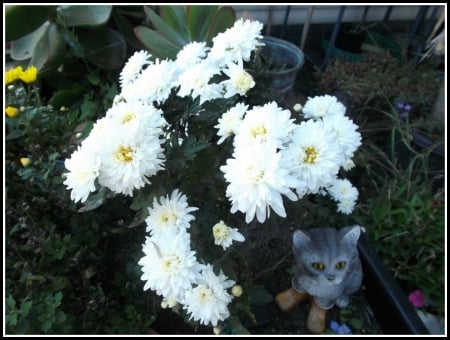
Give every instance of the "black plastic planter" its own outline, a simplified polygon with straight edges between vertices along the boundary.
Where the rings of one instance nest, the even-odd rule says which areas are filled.
[[[428,330],[406,297],[405,293],[399,286],[373,247],[364,235],[361,236],[358,243],[358,247],[363,267],[364,276],[363,283],[366,287],[365,294],[369,302],[377,320],[382,330],[383,334],[430,334]]]

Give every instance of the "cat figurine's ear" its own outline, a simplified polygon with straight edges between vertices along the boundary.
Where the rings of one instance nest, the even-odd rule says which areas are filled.
[[[293,249],[295,254],[296,254],[308,244],[312,241],[311,240],[309,236],[307,234],[300,230],[296,230],[293,235]]]
[[[342,239],[355,246],[356,246],[362,229],[362,227],[358,225],[352,225],[354,226],[350,226],[342,228],[340,232],[342,236]]]

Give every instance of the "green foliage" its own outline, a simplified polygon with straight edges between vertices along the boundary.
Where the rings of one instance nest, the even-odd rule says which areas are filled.
[[[194,41],[200,42],[205,41],[209,46],[214,36],[232,26],[235,20],[235,15],[234,11],[230,6],[192,5],[177,5],[171,6],[163,5],[155,9],[145,6],[144,10],[151,27],[141,25],[135,28],[135,32],[138,38],[154,57],[175,59],[177,53],[187,44]]]
[[[402,125],[395,115],[391,115],[393,126],[391,136],[399,138],[403,146],[409,150],[409,159],[406,167],[399,164],[398,157],[403,156],[396,153],[397,144],[394,138],[389,151],[367,141],[362,150],[358,162],[368,176],[360,185],[364,190],[364,197],[355,214],[355,218],[366,230],[376,249],[407,294],[416,289],[422,290],[427,297],[426,308],[429,312],[442,315],[444,306],[444,213],[445,205],[443,188],[436,185],[438,179],[430,171],[428,159],[432,148],[418,150],[412,146],[408,131],[408,126]]]

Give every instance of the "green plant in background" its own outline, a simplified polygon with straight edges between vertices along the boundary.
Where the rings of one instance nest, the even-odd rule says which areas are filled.
[[[148,21],[151,25],[150,27],[142,25],[138,26],[134,29],[137,37],[145,47],[154,57],[175,59],[177,53],[187,44],[191,42],[205,42],[210,46],[212,38],[219,33],[232,26],[236,18],[235,13],[232,7],[228,6],[196,5],[178,5],[171,6],[163,5],[153,9],[147,6],[143,6]]]
[[[354,216],[358,223],[365,226],[369,236],[375,247],[402,287],[406,295],[417,289],[422,290],[426,297],[425,310],[442,317],[444,310],[444,213],[445,205],[443,184],[438,186],[440,176],[443,176],[443,169],[436,175],[429,171],[429,156],[434,146],[419,151],[413,146],[408,126],[402,123],[394,104],[390,104],[392,113],[384,112],[391,121],[391,143],[388,150],[378,145],[367,140],[355,161],[360,165],[367,177],[357,184],[365,189],[361,192],[364,197]],[[396,153],[399,141],[408,151],[410,157],[406,167],[399,163],[398,157],[404,156]]]

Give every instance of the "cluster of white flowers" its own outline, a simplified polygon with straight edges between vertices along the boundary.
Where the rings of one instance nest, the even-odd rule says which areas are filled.
[[[340,179],[338,175],[341,168],[348,170],[353,165],[352,157],[361,143],[361,137],[356,125],[345,115],[346,107],[333,96],[325,95],[308,99],[303,108],[304,121],[297,125],[290,117],[290,111],[281,108],[274,102],[247,110],[247,107],[239,103],[224,114],[217,125],[219,139],[218,143],[222,143],[228,136],[234,135],[233,143],[234,151],[232,156],[221,169],[228,184],[226,195],[232,202],[231,212],[240,211],[246,215],[246,223],[250,222],[256,217],[261,224],[269,216],[272,208],[279,216],[286,217],[282,195],[294,200],[301,199],[304,195],[328,192],[334,200],[338,202],[338,211],[347,214],[353,211],[359,193],[348,180]]]
[[[251,53],[259,46],[263,46],[261,32],[263,26],[260,22],[240,19],[229,29],[215,37],[211,48],[207,47],[205,42],[191,42],[178,52],[176,60],[151,60],[151,55],[145,51],[138,51],[131,56],[123,68],[119,78],[121,91],[104,117],[95,123],[89,135],[65,163],[68,172],[64,183],[71,191],[71,198],[76,202],[85,202],[90,194],[100,186],[106,187],[113,192],[133,196],[133,191],[149,183],[149,178],[164,168],[165,157],[162,145],[169,136],[172,128],[164,118],[164,112],[159,108],[173,92],[179,97],[189,96],[193,100],[198,99],[199,104],[219,98],[229,98],[236,95],[245,95],[255,84],[253,77],[243,68],[243,63],[250,60]],[[228,305],[234,297],[226,290],[235,284],[221,272],[216,276],[211,265],[198,263],[195,251],[191,250],[189,228],[194,216],[190,213],[198,209],[188,206],[186,197],[175,189],[169,197],[155,198],[146,221],[148,235],[143,246],[144,257],[138,262],[142,267],[142,280],[146,281],[144,290],[151,289],[164,298],[162,305],[171,307],[181,303],[194,320],[215,326],[229,316]],[[226,249],[235,241],[243,242],[244,238],[237,230],[220,221],[212,229],[216,244]]]
[[[121,91],[104,117],[95,123],[89,135],[65,163],[68,172],[64,183],[71,192],[71,198],[76,202],[85,202],[90,194],[102,186],[116,193],[133,196],[133,192],[150,183],[150,178],[165,167],[164,142],[169,139],[173,128],[166,120],[160,108],[170,96],[189,97],[200,105],[197,115],[202,113],[202,103],[216,99],[243,96],[255,85],[253,78],[243,67],[257,47],[263,45],[261,31],[263,26],[260,22],[240,19],[229,29],[213,38],[211,49],[203,42],[190,42],[177,55],[176,60],[151,60],[151,54],[140,50],[130,57],[119,76]],[[345,107],[332,96],[310,98],[302,109],[306,121],[296,124],[289,111],[281,108],[274,102],[252,108],[241,102],[226,111],[216,124],[219,145],[232,136],[234,151],[231,158],[220,168],[228,184],[226,195],[232,203],[231,212],[243,212],[247,223],[256,218],[263,223],[272,209],[280,216],[286,217],[283,195],[294,201],[310,193],[329,193],[338,203],[338,211],[349,214],[353,209],[359,192],[348,181],[338,178],[339,168],[351,169],[353,155],[362,140],[357,128],[345,115]],[[191,249],[191,239],[188,230],[194,218],[192,214],[197,208],[189,207],[186,196],[175,189],[170,196],[155,198],[146,221],[148,234],[143,245],[144,256],[139,261],[143,274],[144,290],[151,289],[163,298],[162,305],[172,307],[179,303],[195,321],[215,327],[229,316],[228,305],[234,297],[227,290],[235,284],[220,271],[218,275],[214,273],[212,265],[199,262],[195,251]],[[231,228],[221,221],[212,227],[215,244],[226,250],[234,241],[243,242],[246,238],[235,228]]]
[[[196,257],[196,252],[191,249],[190,235],[187,231],[195,217],[189,214],[198,208],[188,206],[187,197],[175,189],[169,197],[164,197],[154,201],[153,206],[148,209],[149,215],[146,221],[149,233],[143,246],[145,256],[138,262],[142,267],[143,274],[141,278],[145,283],[144,290],[151,289],[163,298],[164,306],[173,307],[177,304],[181,304],[194,320],[206,325],[210,324],[215,327],[218,323],[229,317],[228,305],[234,297],[226,290],[234,285],[234,281],[229,279],[220,271],[218,275],[214,273],[212,265],[200,263]],[[223,247],[229,246],[234,239],[244,241],[244,237],[221,221],[213,227],[213,234]]]

